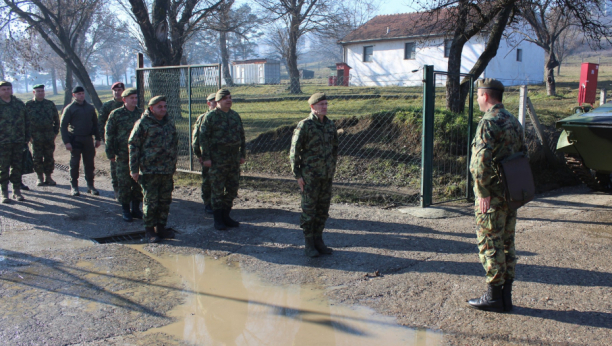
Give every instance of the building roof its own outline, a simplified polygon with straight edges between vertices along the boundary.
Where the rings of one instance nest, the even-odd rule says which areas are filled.
[[[443,35],[444,31],[442,27],[443,17],[448,15],[448,11],[444,11],[434,14],[423,12],[406,13],[389,15],[380,15],[375,17],[347,35],[339,42],[343,44],[370,41],[388,40],[405,38]]]

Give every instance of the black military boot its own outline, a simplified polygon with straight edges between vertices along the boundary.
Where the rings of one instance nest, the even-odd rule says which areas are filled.
[[[305,245],[304,254],[309,257],[313,258],[319,256],[319,252],[317,250],[315,246],[314,237],[310,236],[305,236]]]
[[[136,219],[142,219],[143,217],[143,213],[140,209],[140,201],[132,201],[131,204],[131,216]]]
[[[158,243],[161,239],[157,233],[155,232],[155,228],[153,227],[145,227],[145,240],[150,243]]]
[[[8,185],[3,185],[1,188],[2,199],[2,203],[9,204],[7,203],[11,203],[11,199],[9,198]]]
[[[227,209],[223,209],[223,221],[227,227],[239,227],[240,223],[232,219],[229,215],[231,211],[231,208],[225,208]]]
[[[46,184],[50,186],[56,186],[56,182],[51,178],[51,173],[47,173],[46,175],[45,173],[45,184]]]
[[[13,191],[12,198],[18,201],[24,201],[25,199],[23,195],[22,196],[21,191],[19,187],[15,188],[17,187],[13,186]]]
[[[496,286],[489,284],[487,292],[485,292],[481,298],[472,299],[468,301],[471,307],[482,310],[486,311],[499,312],[503,312],[504,310],[502,295],[502,286]]]
[[[223,212],[225,212],[221,209],[217,209],[213,211],[214,223],[214,228],[217,230],[226,230],[227,228],[226,224],[224,223],[223,216]]]
[[[80,196],[80,193],[78,187],[78,183],[71,183],[71,195],[74,196]]]
[[[99,195],[99,191],[95,188],[93,183],[88,183],[87,186],[87,192],[93,195]]]
[[[174,239],[175,235],[175,233],[173,229],[171,228],[166,228],[165,225],[161,224],[157,224],[156,228],[157,232],[158,235],[163,239]]]
[[[333,250],[325,245],[325,244],[322,238],[322,235],[315,235],[314,238],[314,245],[317,251],[322,254],[332,254]]]
[[[37,186],[43,186],[45,185],[45,181],[43,175],[43,173],[37,173]]]
[[[124,221],[128,222],[132,222],[133,220],[133,218],[130,211],[130,205],[128,204],[122,204],[122,216]]]
[[[502,287],[502,292],[504,311],[508,312],[512,310],[513,309],[512,298],[512,288],[513,280],[506,280],[503,286]]]
[[[206,214],[208,214],[212,215],[214,212],[212,208],[211,204],[206,204],[204,210]]]

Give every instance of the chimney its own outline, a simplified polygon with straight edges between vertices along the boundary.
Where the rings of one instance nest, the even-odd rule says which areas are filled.
[[[387,34],[389,34],[390,30],[389,26],[388,28],[387,26],[386,33]]]

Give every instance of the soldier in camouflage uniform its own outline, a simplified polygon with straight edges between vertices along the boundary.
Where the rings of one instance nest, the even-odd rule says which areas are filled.
[[[230,213],[239,188],[240,166],[246,159],[245,134],[241,119],[238,113],[231,110],[232,102],[230,91],[226,89],[221,89],[216,92],[215,100],[217,104],[217,108],[209,112],[205,117],[200,128],[199,142],[204,167],[209,167],[209,172],[211,187],[211,201],[213,212],[215,229],[224,231],[228,227],[238,227],[239,223],[230,217]]]
[[[169,210],[172,199],[173,183],[173,175],[176,170],[176,166],[178,155],[178,135],[173,120],[167,114],[166,96],[155,96],[148,102],[148,108],[134,126],[128,141],[129,147],[129,165],[132,178],[140,184],[144,195],[144,219],[146,235],[149,242],[157,242],[162,238],[174,238],[174,232],[166,227]]]
[[[98,118],[98,122],[100,130],[100,136],[104,142],[105,128],[106,124],[109,118],[111,112],[125,105],[121,96],[125,89],[124,84],[120,82],[116,82],[111,85],[111,90],[113,94],[113,99],[105,102],[100,110],[100,113]],[[117,187],[118,187],[117,169],[117,165],[116,161],[111,160],[110,163],[111,181],[115,195],[115,199],[118,199]]]
[[[123,219],[127,222],[132,222],[133,218],[142,219],[143,215],[139,208],[143,198],[141,186],[133,180],[130,174],[129,163],[129,155],[128,140],[135,123],[139,120],[143,111],[137,107],[138,100],[137,89],[133,88],[128,88],[122,94],[123,106],[111,112],[105,127],[105,145],[107,158],[112,162],[116,162],[117,190],[117,198],[122,206]]]
[[[30,125],[30,120],[26,112],[25,104],[14,96],[12,90],[12,83],[5,81],[0,81],[0,182],[2,198],[2,203],[10,203],[8,191],[8,182],[10,181],[13,185],[13,198],[19,201],[25,200],[21,193],[21,179],[23,163],[23,153],[27,145],[31,138]]]
[[[472,299],[467,302],[476,309],[499,312],[512,310],[511,292],[516,266],[515,239],[516,211],[509,209],[504,196],[504,188],[499,178],[497,164],[514,153],[527,151],[522,134],[522,127],[516,118],[505,109],[502,103],[504,88],[502,83],[494,79],[485,79],[478,82],[478,102],[481,111],[485,112],[477,127],[472,144],[472,155],[470,165],[470,170],[474,180],[474,191],[476,199],[475,213],[477,226],[477,237],[480,259],[486,273],[487,291],[481,298]]]
[[[300,226],[303,230],[305,241],[305,256],[316,257],[320,254],[332,254],[332,249],[326,246],[322,238],[325,223],[328,218],[332,191],[332,182],[335,172],[338,154],[338,135],[334,122],[326,117],[328,104],[324,93],[314,93],[308,101],[311,109],[311,115],[298,123],[293,135],[290,154],[291,167],[302,193],[301,203],[302,211],[300,222]]]
[[[26,111],[31,121],[31,125],[33,156],[34,169],[38,177],[37,186],[49,185],[54,187],[57,183],[50,177],[54,170],[54,161],[55,139],[59,133],[60,123],[58,110],[53,102],[45,98],[45,88],[43,84],[33,86],[33,99],[26,102]]]
[[[208,214],[213,214],[213,210],[211,204],[211,187],[209,175],[209,167],[202,166],[202,175],[201,196],[203,201],[205,205],[205,212]],[[200,143],[199,139],[200,129],[202,123],[207,113],[203,113],[196,120],[192,135],[192,145],[194,153],[199,160],[201,165],[203,161],[200,147]],[[209,112],[215,109],[217,104],[215,100],[216,95],[217,94],[213,93],[207,96],[207,104],[209,107]]]

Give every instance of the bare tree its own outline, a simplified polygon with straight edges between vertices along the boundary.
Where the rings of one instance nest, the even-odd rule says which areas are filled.
[[[579,28],[576,26],[571,26],[560,34],[558,39],[558,43],[554,47],[554,51],[560,66],[557,67],[557,76],[559,76],[561,67],[566,58],[575,52],[579,49],[585,45],[581,37]]]

